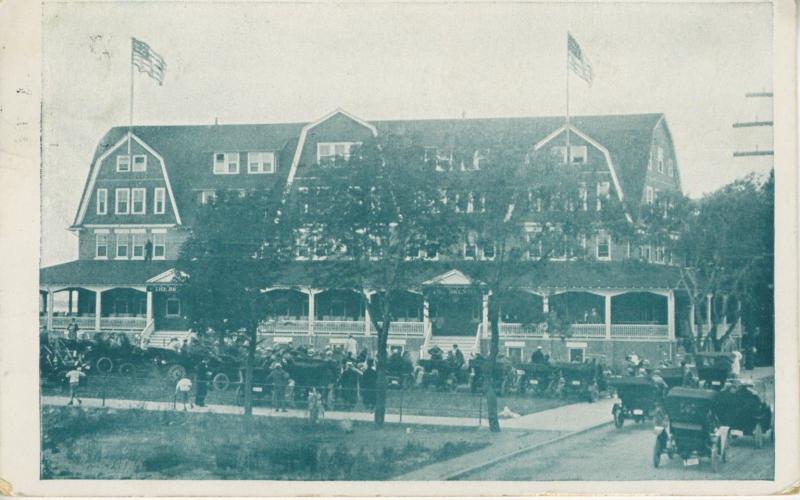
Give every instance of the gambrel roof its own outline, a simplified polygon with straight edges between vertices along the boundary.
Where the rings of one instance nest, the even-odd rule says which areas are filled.
[[[477,148],[489,148],[503,143],[529,149],[564,125],[564,116],[534,117],[363,121],[337,110],[321,120],[307,124],[301,123],[164,126],[135,126],[132,133],[163,157],[181,215],[191,224],[197,189],[281,188],[286,184],[291,166],[297,161],[300,139],[309,128],[337,115],[344,115],[382,135],[387,134],[404,135],[415,139],[424,146],[440,148],[462,144]],[[654,130],[665,117],[660,113],[645,114],[589,116],[571,117],[571,125],[607,150],[615,167],[620,189],[634,210],[642,196]],[[262,175],[213,175],[211,165],[213,152],[276,151],[276,174]],[[93,163],[129,132],[127,127],[114,127],[102,138],[95,152]],[[86,190],[92,189],[87,182]]]

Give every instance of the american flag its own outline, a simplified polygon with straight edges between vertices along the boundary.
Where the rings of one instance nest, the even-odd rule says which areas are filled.
[[[578,43],[572,35],[568,33],[567,47],[568,49],[568,64],[574,73],[591,85],[594,75],[592,65]]]
[[[151,49],[148,44],[133,37],[132,44],[132,63],[140,72],[144,72],[154,79],[162,86],[166,69],[166,64],[163,58]]]

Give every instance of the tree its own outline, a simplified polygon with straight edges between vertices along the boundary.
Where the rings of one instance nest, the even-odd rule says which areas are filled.
[[[447,246],[451,236],[446,207],[443,202],[435,179],[425,159],[425,150],[409,140],[391,136],[367,141],[347,159],[341,158],[310,167],[306,184],[295,188],[287,204],[287,211],[295,221],[299,237],[312,257],[332,259],[327,268],[329,281],[341,288],[351,288],[360,294],[377,335],[377,379],[374,423],[382,427],[385,418],[387,347],[392,321],[392,305],[400,294],[419,285],[415,278],[416,264],[410,259],[433,246]]]
[[[212,202],[200,208],[189,237],[182,247],[176,267],[179,277],[179,294],[193,329],[203,338],[209,330],[216,334],[219,350],[224,349],[226,338],[232,337],[243,343],[246,349],[244,398],[245,414],[250,415],[252,411],[252,379],[256,353],[258,324],[263,319],[265,308],[265,295],[260,290],[270,285],[284,263],[291,259],[291,239],[280,216],[281,196],[280,188],[269,191],[252,192],[243,196],[238,193],[222,193]]]
[[[751,175],[727,185],[694,203],[685,220],[678,242],[678,249],[686,261],[682,273],[682,283],[695,310],[703,302],[710,303],[711,322],[706,332],[699,331],[694,334],[695,340],[702,348],[719,350],[731,335],[740,317],[749,326],[763,325],[771,336],[774,231],[774,176],[771,172],[767,178]],[[728,328],[720,336],[717,331],[724,317],[728,319]]]
[[[608,231],[609,237],[621,237],[631,230],[622,206],[615,198],[605,195],[597,188],[600,173],[586,170],[584,164],[566,164],[560,155],[555,157],[551,152],[530,152],[510,144],[489,144],[478,138],[477,142],[465,144],[460,154],[471,171],[452,175],[447,186],[448,198],[458,205],[459,225],[466,236],[488,250],[493,256],[482,268],[481,277],[489,289],[488,316],[491,334],[486,386],[489,427],[492,432],[500,432],[494,379],[499,349],[499,320],[502,307],[511,300],[509,293],[521,286],[517,264],[524,262],[529,266],[541,266],[553,258],[585,257],[584,239],[602,230]],[[553,326],[564,323],[564,318],[550,317],[547,323]]]

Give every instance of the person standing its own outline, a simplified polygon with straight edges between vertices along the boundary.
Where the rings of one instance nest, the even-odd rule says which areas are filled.
[[[145,244],[144,249],[144,262],[148,262],[152,260],[153,246],[153,244],[149,237]]]
[[[537,346],[537,349],[533,353],[531,356],[531,361],[532,363],[543,364],[545,363],[545,354],[544,354],[542,346]]]
[[[193,409],[193,405],[190,400],[190,394],[192,387],[192,380],[185,376],[179,380],[176,385],[176,401],[179,396],[183,405],[183,410],[186,411],[187,409],[187,404]]]
[[[285,397],[290,378],[288,373],[283,368],[281,363],[275,363],[271,372],[268,377],[268,381],[272,386],[272,400],[274,411],[279,412],[286,412]]]
[[[373,359],[368,359],[366,363],[367,364],[366,369],[361,377],[361,386],[362,400],[365,408],[371,410],[375,407],[376,399],[377,373]]]
[[[86,376],[86,374],[82,372],[80,365],[76,365],[73,370],[66,373],[66,377],[69,381],[70,395],[70,399],[68,405],[73,405],[73,400],[77,399],[78,405],[82,404],[82,402],[78,395],[78,391],[81,378]]]
[[[205,401],[208,391],[208,385],[211,372],[209,371],[207,361],[205,359],[197,366],[196,381],[195,404],[199,407],[205,407]]]
[[[69,340],[78,340],[78,336],[79,326],[77,323],[76,318],[72,317],[67,327],[68,337]]]
[[[358,386],[359,380],[362,374],[359,370],[354,367],[353,363],[348,361],[340,377],[339,381],[342,392],[342,396],[346,409],[351,409],[356,405],[358,397]]]

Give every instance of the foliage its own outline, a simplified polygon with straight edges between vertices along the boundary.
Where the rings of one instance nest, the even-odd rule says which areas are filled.
[[[682,228],[678,245],[686,263],[682,282],[694,305],[700,305],[711,295],[711,327],[708,332],[698,334],[705,347],[718,349],[731,333],[740,316],[747,326],[765,325],[771,342],[772,293],[774,257],[774,173],[765,178],[753,175],[735,181],[712,193],[706,195],[693,206]],[[720,338],[713,334],[725,316],[730,327]]]

